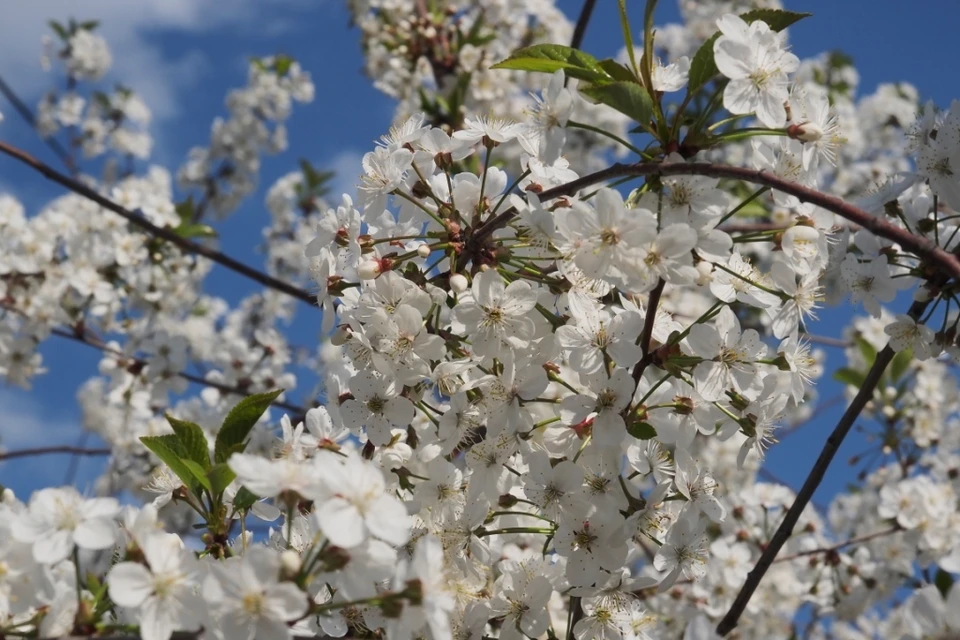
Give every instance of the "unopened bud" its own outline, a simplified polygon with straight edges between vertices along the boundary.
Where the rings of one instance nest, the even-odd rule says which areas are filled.
[[[787,132],[789,137],[805,143],[816,142],[823,138],[824,132],[820,126],[814,123],[808,122],[792,125],[787,128]]]
[[[298,573],[302,565],[302,560],[299,554],[291,549],[287,549],[281,553],[280,558],[283,574],[287,577],[293,577]]]
[[[381,272],[380,264],[374,260],[368,260],[361,263],[357,268],[358,277],[362,280],[374,280]]]
[[[417,249],[417,254],[422,258],[427,258],[431,254],[431,250],[429,246],[425,244],[420,244]]]
[[[461,274],[453,274],[449,279],[450,288],[455,293],[459,294],[465,292],[469,286],[469,282],[465,276]]]
[[[350,340],[351,332],[348,327],[339,325],[330,338],[330,343],[336,346],[341,346]]]

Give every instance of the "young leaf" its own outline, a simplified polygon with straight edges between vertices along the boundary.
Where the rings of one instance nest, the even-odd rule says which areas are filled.
[[[233,505],[235,511],[240,512],[248,510],[261,498],[244,487],[241,487],[234,498]]]
[[[211,492],[215,495],[220,495],[230,484],[237,476],[229,467],[226,463],[219,463],[210,468],[207,472],[206,476],[210,483],[211,487]]]
[[[564,70],[567,76],[594,83],[610,82],[612,78],[603,70],[596,58],[584,52],[566,46],[550,44],[542,44],[519,49],[506,59],[492,66],[491,69],[504,69],[548,73],[552,73],[560,69]]]
[[[633,437],[640,440],[649,440],[657,436],[655,428],[651,425],[645,422],[634,422],[627,425],[627,432]]]
[[[216,238],[218,234],[215,229],[208,225],[197,223],[183,223],[174,229],[177,234],[184,238],[190,239],[195,238]]]
[[[596,101],[607,105],[628,116],[639,123],[645,124],[649,123],[654,108],[653,103],[647,91],[637,83],[617,81],[599,85],[594,85],[580,88],[580,93]]]
[[[206,470],[201,465],[194,461],[189,459],[183,459],[182,462],[187,468],[199,484],[208,491],[213,492],[211,483],[207,476]]]
[[[849,368],[841,368],[834,373],[833,378],[838,381],[851,386],[858,387],[862,386],[865,376],[862,372]]]
[[[173,429],[182,450],[186,458],[197,463],[205,470],[211,467],[208,441],[202,428],[194,423],[177,419],[167,414],[166,419]]]
[[[691,61],[688,80],[688,93],[693,94],[713,78],[718,72],[715,62],[713,46],[720,34],[719,30],[702,44]],[[767,23],[773,31],[779,32],[802,19],[813,14],[771,9],[757,9],[740,15],[747,24],[760,20]]]
[[[954,579],[952,575],[939,567],[936,574],[935,573],[934,583],[942,598],[946,598],[954,583]]]
[[[168,466],[179,479],[190,489],[198,485],[194,475],[183,462],[186,455],[178,440],[178,436],[173,434],[158,436],[141,436],[140,441],[164,463]]]
[[[225,419],[217,435],[215,445],[215,462],[219,463],[226,462],[232,448],[236,445],[245,443],[250,431],[270,405],[284,390],[280,390],[248,396],[239,402],[229,413]]]
[[[60,40],[67,41],[69,38],[69,34],[66,28],[58,22],[54,20],[50,20],[48,24],[53,31],[62,39]]]
[[[891,381],[895,384],[900,381],[913,359],[913,354],[912,349],[906,349],[897,353],[892,360],[889,370],[889,374]]]
[[[625,66],[611,58],[599,60],[598,64],[613,80],[637,83],[640,82],[629,69]]]

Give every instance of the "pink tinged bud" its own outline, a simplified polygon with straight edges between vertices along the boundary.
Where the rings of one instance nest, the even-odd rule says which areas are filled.
[[[360,264],[357,269],[358,277],[362,280],[374,280],[381,272],[381,267],[378,261],[374,260],[367,260]]]

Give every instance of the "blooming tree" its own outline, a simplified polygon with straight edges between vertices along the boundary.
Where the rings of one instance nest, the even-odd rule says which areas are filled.
[[[158,165],[138,173],[132,160],[150,158],[149,109],[132,90],[97,88],[112,59],[95,22],[53,23],[45,60],[65,81],[30,111],[2,81],[0,87],[64,162],[61,171],[2,141],[0,150],[66,190],[33,216],[11,196],[0,196],[0,374],[24,388],[46,371],[37,346],[47,340],[76,340],[103,351],[99,371],[79,391],[85,427],[109,444],[109,461],[92,497],[68,486],[44,488],[22,501],[7,488],[0,503],[0,638],[127,635],[264,640],[303,637],[479,639],[822,638],[945,638],[960,635],[960,502],[960,390],[952,375],[960,317],[960,102],[941,112],[904,83],[858,97],[856,69],[839,53],[801,61],[788,48],[785,29],[807,17],[761,0],[680,1],[684,22],[656,29],[655,0],[648,0],[641,21],[618,2],[624,47],[617,59],[598,59],[579,48],[596,2],[587,1],[575,25],[549,3],[350,1],[372,81],[397,101],[395,124],[364,157],[357,195],[326,201],[330,175],[306,163],[269,188],[264,269],[252,268],[217,249],[216,229],[255,189],[262,155],[285,150],[290,110],[313,99],[311,76],[286,55],[251,60],[247,85],[231,93],[206,146],[194,148],[175,175]],[[815,415],[824,356],[814,331],[818,307],[846,303],[864,309],[837,344],[847,360],[835,377],[847,388],[848,407],[798,492],[775,481],[761,464],[766,450]],[[810,499],[855,422],[876,440],[854,488],[819,508]],[[314,314],[322,332],[313,365],[322,385],[305,390],[290,369],[298,360],[282,329],[295,312]],[[263,288],[234,307],[202,289],[213,263],[234,270]],[[1,453],[0,459],[61,450],[54,447]],[[136,495],[141,506],[120,506],[120,491]]]

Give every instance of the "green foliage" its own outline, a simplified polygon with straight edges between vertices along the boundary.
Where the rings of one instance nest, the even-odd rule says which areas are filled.
[[[640,440],[649,440],[657,436],[656,431],[653,426],[645,422],[632,422],[628,424],[627,429],[628,433],[633,437]]]
[[[217,435],[215,445],[215,461],[219,463],[226,462],[230,454],[236,451],[235,446],[244,445],[251,430],[273,401],[284,391],[282,389],[270,392],[248,396],[239,402],[229,413],[225,419]]]
[[[202,428],[194,423],[177,419],[167,414],[166,419],[173,429],[181,449],[185,454],[186,458],[198,464],[205,471],[211,467],[208,441]]]
[[[189,489],[193,490],[198,484],[193,473],[184,462],[187,456],[180,443],[177,434],[158,436],[146,436],[139,438],[143,445],[156,455]]]
[[[863,384],[865,377],[864,373],[848,367],[844,367],[836,371],[833,376],[835,380],[850,386],[859,387]]]
[[[691,61],[688,83],[688,93],[692,95],[713,78],[718,72],[714,57],[714,44],[720,35],[719,31],[702,44]],[[760,20],[767,23],[772,30],[779,32],[804,18],[811,16],[813,14],[771,9],[756,9],[739,16],[748,24]]]
[[[603,68],[598,60],[589,54],[567,46],[551,44],[541,44],[520,49],[506,59],[490,68],[549,73],[562,69],[567,76],[595,84],[601,84],[614,80]]]
[[[644,125],[648,124],[653,114],[654,107],[652,99],[646,89],[634,82],[617,81],[600,85],[589,86],[580,89],[580,93],[600,103],[605,104],[626,115],[635,121]]]

